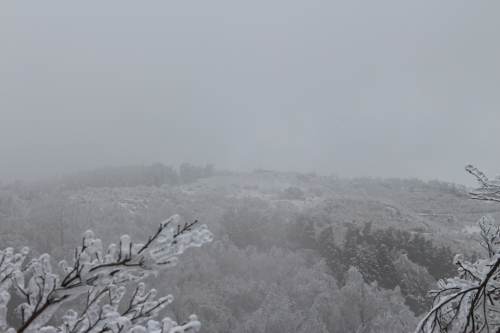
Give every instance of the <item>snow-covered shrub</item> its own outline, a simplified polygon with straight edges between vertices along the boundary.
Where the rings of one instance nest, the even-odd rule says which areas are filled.
[[[156,289],[146,290],[145,284],[141,280],[152,274],[157,274],[165,269],[176,265],[179,260],[175,257],[190,247],[197,247],[212,240],[213,236],[205,225],[195,226],[197,222],[181,224],[180,216],[175,215],[160,224],[157,232],[144,244],[133,243],[128,235],[121,236],[119,244],[111,244],[104,253],[101,240],[94,237],[94,233],[89,230],[84,233],[82,245],[76,248],[72,265],[63,260],[59,264],[62,274],[58,274],[53,271],[48,254],[44,254],[23,267],[23,263],[29,251],[27,246],[17,253],[10,247],[0,253],[0,331],[10,333],[95,333],[99,332],[122,333],[167,333],[197,332],[201,325],[194,314],[184,323],[180,325],[166,317],[160,322],[153,319],[163,308],[174,300],[171,295],[157,298]],[[21,321],[20,327],[10,327],[6,319],[7,309],[12,289],[25,301],[16,309]],[[82,308],[79,312],[69,308],[61,320],[58,327],[47,325],[61,304],[77,299]],[[125,284],[131,284],[135,286],[127,304],[119,304],[126,292]]]
[[[500,332],[500,228],[494,225],[493,219],[489,216],[485,216],[478,223],[480,228],[481,244],[488,254],[487,259],[480,259],[474,263],[468,262],[460,253],[454,257],[454,264],[458,266],[458,276],[438,282],[440,288],[429,292],[434,298],[433,308],[424,317],[416,329],[416,333],[425,332],[457,332],[470,333],[489,332],[493,333]],[[465,169],[479,180],[480,187],[470,190],[471,197],[480,200],[500,201],[500,180],[490,179],[473,166],[469,165]]]
[[[304,192],[303,192],[301,188],[297,187],[288,187],[287,189],[283,190],[282,198],[290,200],[304,200],[305,198]]]

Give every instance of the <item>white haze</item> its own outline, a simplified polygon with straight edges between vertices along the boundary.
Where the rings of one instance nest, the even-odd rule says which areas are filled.
[[[384,1],[80,1],[3,1],[0,5],[0,180],[5,182],[20,178],[29,180],[108,165],[150,164],[157,161],[176,166],[184,162],[201,165],[214,162],[216,168],[248,171],[257,168],[304,172],[313,171],[341,176],[414,177],[467,183],[471,179],[462,168],[470,162],[492,175],[500,170],[500,157],[498,153],[500,110],[500,1]]]

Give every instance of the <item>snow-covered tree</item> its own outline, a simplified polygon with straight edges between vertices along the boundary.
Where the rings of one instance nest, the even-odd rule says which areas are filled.
[[[12,247],[0,252],[0,331],[10,333],[165,333],[197,332],[201,325],[194,314],[184,323],[179,324],[167,317],[160,322],[153,319],[167,305],[174,299],[171,295],[157,298],[155,289],[147,290],[142,280],[151,274],[156,274],[177,264],[177,256],[190,247],[197,247],[212,240],[213,236],[205,225],[197,226],[197,222],[183,224],[178,214],[161,223],[156,233],[144,244],[134,243],[128,235],[121,236],[119,244],[111,244],[106,253],[103,249],[101,240],[94,237],[94,233],[89,230],[84,233],[82,245],[76,248],[71,266],[64,260],[59,263],[61,274],[55,273],[52,268],[49,255],[45,253],[25,266],[23,263],[30,250],[26,247],[16,254]],[[20,325],[12,328],[7,321],[7,310],[13,290],[25,301],[15,309],[20,317]],[[52,318],[63,302],[77,309],[69,309],[59,322],[57,318]],[[134,286],[131,295],[124,298],[127,283]]]
[[[416,322],[415,318],[405,301],[398,286],[393,290],[381,288],[374,282],[370,284],[365,283],[361,273],[356,267],[352,267],[348,270],[346,284],[334,294],[333,302],[337,304],[332,313],[328,315],[334,320],[328,327],[328,332],[357,333],[368,333],[383,332],[385,333],[406,332],[416,326]]]
[[[489,255],[486,259],[480,259],[474,263],[468,262],[461,254],[455,255],[454,262],[458,267],[458,276],[445,280],[438,281],[439,289],[428,293],[434,297],[434,306],[424,317],[416,329],[416,333],[425,332],[449,332],[478,333],[482,332],[495,333],[500,332],[500,228],[494,225],[493,219],[489,216],[485,216],[478,223],[480,228],[481,244]],[[469,191],[472,198],[482,200],[500,201],[500,180],[487,178],[481,171],[469,164],[465,169],[478,179],[480,186]]]

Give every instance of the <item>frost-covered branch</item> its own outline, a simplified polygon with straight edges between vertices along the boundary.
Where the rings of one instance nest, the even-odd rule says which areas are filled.
[[[165,318],[160,322],[152,320],[162,308],[173,301],[172,295],[156,299],[156,290],[146,291],[144,283],[138,281],[175,265],[178,261],[176,256],[182,253],[185,249],[211,241],[213,237],[205,225],[194,228],[197,222],[181,224],[177,214],[160,224],[157,232],[144,244],[134,244],[128,235],[121,236],[119,245],[111,244],[103,254],[101,239],[95,239],[92,230],[84,233],[82,245],[76,249],[71,267],[64,259],[59,264],[63,275],[53,274],[49,255],[45,254],[33,260],[25,267],[21,267],[29,248],[24,248],[16,255],[11,247],[0,253],[0,330],[4,332],[54,333],[58,332],[71,333],[99,333],[103,332],[122,333],[161,333],[197,331],[201,325],[193,314],[186,323],[179,325],[169,318]],[[84,308],[81,312],[68,310],[59,327],[44,326],[61,304],[85,294]],[[12,287],[26,301],[17,308],[21,317],[21,326],[17,328],[10,327],[6,321],[6,313]],[[128,307],[120,312],[118,306],[126,291],[124,285],[131,282],[138,283]],[[146,326],[141,325],[147,321]]]
[[[473,166],[468,164],[465,168],[468,172],[474,175],[479,182],[481,186],[468,191],[473,199],[484,200],[488,200],[500,202],[500,180],[494,178],[492,179],[485,176],[485,174]]]
[[[460,255],[456,256],[455,260],[458,265],[468,267],[468,271],[472,272],[474,276],[481,276],[479,280],[466,276],[464,269],[459,269],[460,275],[445,282],[441,280],[439,284],[442,289],[429,292],[434,298],[434,305],[431,311],[421,320],[416,332],[496,332],[500,326],[499,306],[500,268],[500,255],[496,254],[492,259],[479,261],[473,265],[463,260]]]
[[[487,215],[478,222],[481,239],[480,244],[488,252],[488,258],[479,260],[474,263],[465,260],[462,255],[455,256],[454,262],[458,267],[459,276],[439,282],[440,289],[429,292],[429,296],[434,296],[434,305],[430,312],[424,317],[417,328],[415,333],[450,332],[477,333],[484,332],[495,333],[500,331],[500,252],[499,243],[500,231],[499,227],[495,226],[491,217]],[[471,165],[467,165],[465,169],[479,180],[480,186],[469,191],[473,199],[483,200],[500,201],[500,180],[487,178],[481,171]]]
[[[478,222],[481,239],[480,244],[488,252],[488,258],[479,260],[474,263],[467,261],[459,254],[455,256],[454,262],[458,267],[459,276],[438,282],[440,289],[429,292],[429,296],[434,296],[434,304],[432,309],[421,321],[415,332],[420,333],[446,332],[477,333],[484,332],[493,333],[500,332],[500,249],[499,244],[500,230],[499,226],[494,226],[494,222],[491,216],[487,215]],[[475,176],[482,183],[481,187],[470,191],[472,199],[500,201],[500,180],[487,178],[484,174],[469,164],[465,169]]]

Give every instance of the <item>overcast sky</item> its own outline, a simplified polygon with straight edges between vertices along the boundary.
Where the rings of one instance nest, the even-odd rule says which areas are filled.
[[[368,176],[437,179],[468,184],[473,180],[464,170],[464,164],[472,163],[493,177],[500,170],[500,1],[345,1],[125,1],[1,1],[0,6],[0,180],[8,182],[18,179],[32,180],[108,165],[150,164],[157,161],[177,167],[184,162],[199,165],[214,163],[216,168],[246,171],[258,168],[337,175],[341,177]]]

